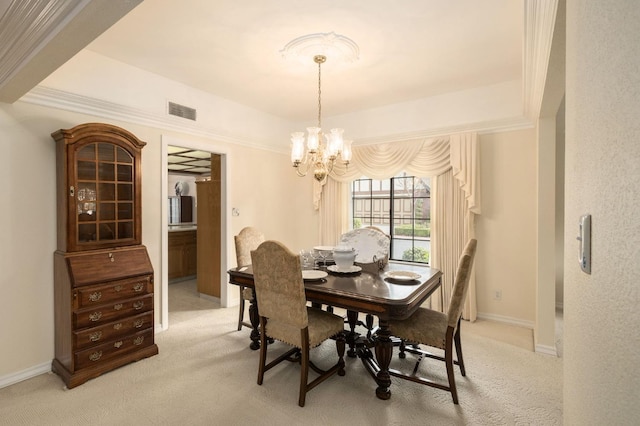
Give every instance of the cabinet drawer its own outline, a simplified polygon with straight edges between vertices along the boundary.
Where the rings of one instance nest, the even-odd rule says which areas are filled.
[[[86,307],[100,305],[114,301],[134,297],[140,295],[152,293],[153,289],[151,281],[151,276],[142,276],[129,279],[110,282],[109,284],[87,287],[79,287],[77,290],[77,308],[84,308]]]
[[[78,332],[74,332],[74,347],[78,349],[83,349],[87,347],[95,345],[145,329],[153,325],[153,312],[148,312],[143,314],[125,318],[100,326],[88,329]]]
[[[150,328],[128,336],[77,352],[74,354],[75,368],[80,369],[103,362],[120,355],[135,351],[139,349],[153,344],[153,329]]]
[[[75,328],[80,329],[86,327],[92,327],[132,315],[153,310],[153,293],[148,295],[130,299],[119,301],[78,311],[73,313]]]

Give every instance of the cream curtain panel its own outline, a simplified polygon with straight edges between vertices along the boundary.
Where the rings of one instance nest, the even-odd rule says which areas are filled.
[[[447,310],[457,261],[467,240],[474,237],[474,214],[480,214],[479,156],[476,133],[465,133],[438,138],[414,140],[353,147],[352,161],[348,168],[338,163],[324,185],[314,182],[314,204],[320,215],[320,240],[322,244],[335,245],[341,234],[349,230],[349,182],[364,176],[374,179],[388,179],[403,171],[413,175],[432,178],[432,194],[436,207],[432,213],[431,231],[431,265],[442,271],[444,276],[442,289],[431,298],[432,307],[443,311]],[[463,317],[472,321],[476,320],[475,281],[473,274]]]

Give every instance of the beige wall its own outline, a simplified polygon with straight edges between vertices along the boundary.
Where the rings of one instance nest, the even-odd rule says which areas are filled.
[[[476,261],[476,276],[478,313],[480,317],[502,320],[533,327],[536,271],[536,134],[535,129],[480,135],[481,182],[482,188],[482,214],[476,218],[476,232],[479,243]],[[502,291],[501,300],[494,300],[495,291]]]
[[[640,310],[638,306],[640,299],[640,125],[640,47],[637,24],[640,20],[640,3],[634,0],[591,2],[567,0],[567,15],[566,165],[564,323],[564,422],[568,425],[637,425],[640,418],[639,390],[640,382]],[[581,272],[577,261],[578,244],[576,240],[579,216],[587,213],[592,215],[591,275]]]
[[[147,143],[143,151],[142,172],[143,243],[147,246],[156,275],[155,284],[159,296],[162,288],[162,222],[165,210],[161,207],[165,195],[162,191],[162,175],[166,162],[161,153],[161,136],[170,134],[174,137],[212,147],[213,151],[224,151],[227,156],[228,223],[227,248],[229,263],[224,269],[235,266],[232,238],[243,226],[254,225],[262,229],[268,238],[278,238],[294,250],[314,245],[317,234],[317,216],[312,206],[310,179],[297,178],[285,154],[231,145],[134,124],[121,122],[18,102],[12,105],[0,104],[0,133],[4,154],[0,158],[0,175],[5,185],[5,202],[0,210],[0,221],[3,225],[3,243],[0,247],[0,284],[3,294],[0,298],[0,341],[4,349],[0,353],[0,380],[6,382],[47,370],[53,357],[53,254],[56,249],[55,145],[49,133],[61,128],[69,128],[84,122],[105,121],[125,128]],[[240,216],[234,217],[230,214],[231,206],[240,208]],[[156,309],[160,312],[160,297],[156,297]]]
[[[232,237],[245,225],[259,226],[268,238],[279,239],[296,251],[316,244],[318,219],[311,202],[312,182],[310,177],[303,179],[296,177],[285,154],[225,143],[149,127],[17,102],[12,105],[0,104],[0,126],[5,155],[0,158],[0,171],[11,208],[0,209],[4,243],[0,248],[1,276],[3,296],[0,300],[1,323],[15,326],[0,328],[2,347],[22,349],[0,352],[0,379],[9,380],[11,375],[28,375],[30,370],[46,371],[53,356],[53,280],[52,255],[55,249],[55,154],[51,131],[90,121],[106,121],[126,128],[148,144],[143,151],[143,243],[147,246],[156,274],[156,289],[162,289],[162,226],[163,208],[162,175],[166,162],[161,149],[163,135],[226,154],[228,166],[227,199],[228,228],[227,243],[228,267],[234,266]],[[535,130],[531,129],[480,136],[483,195],[483,214],[477,218],[477,232],[480,244],[477,260],[478,306],[480,313],[489,317],[532,325],[533,314],[535,226],[526,225],[534,223],[535,200],[531,189],[535,179],[534,138]],[[495,289],[502,289],[502,301],[493,301],[492,295]],[[230,216],[231,207],[239,208],[240,216]],[[227,289],[232,298],[236,297],[233,289]]]

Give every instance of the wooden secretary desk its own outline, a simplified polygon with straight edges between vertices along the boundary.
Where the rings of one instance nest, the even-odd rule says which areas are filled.
[[[115,368],[157,354],[159,350],[154,342],[154,272],[145,246],[141,245],[141,151],[145,144],[128,131],[112,125],[97,123],[89,123],[53,132],[52,136],[56,142],[57,180],[57,250],[54,255],[55,355],[51,369],[62,378],[68,388],[72,388]]]

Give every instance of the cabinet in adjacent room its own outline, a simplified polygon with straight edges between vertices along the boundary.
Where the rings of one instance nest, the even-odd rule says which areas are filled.
[[[197,196],[197,216],[198,220],[197,231],[197,288],[199,293],[217,298],[221,296],[221,164],[221,155],[212,154],[211,161],[211,178],[196,182]]]
[[[113,369],[134,361],[157,354],[159,350],[154,342],[154,272],[146,249],[141,243],[141,150],[145,144],[128,131],[108,124],[90,123],[54,132],[52,136],[56,142],[57,174],[57,216],[58,250],[54,253],[55,354],[51,369],[64,380],[68,388],[72,388]]]
[[[195,276],[197,272],[197,239],[196,230],[176,230],[168,232],[168,276],[169,280]]]

